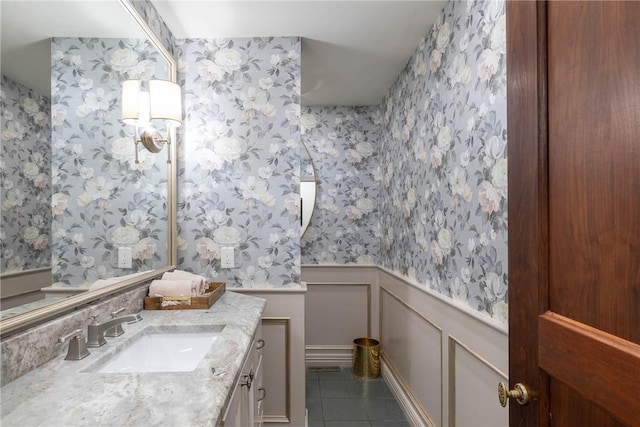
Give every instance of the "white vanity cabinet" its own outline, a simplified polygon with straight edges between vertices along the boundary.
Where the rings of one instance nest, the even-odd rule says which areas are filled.
[[[262,338],[262,328],[261,323],[259,323],[249,352],[244,362],[239,379],[233,389],[232,396],[225,412],[222,423],[222,427],[261,427],[263,415],[263,401],[266,396],[266,391],[263,386],[262,377],[262,349],[265,344]]]

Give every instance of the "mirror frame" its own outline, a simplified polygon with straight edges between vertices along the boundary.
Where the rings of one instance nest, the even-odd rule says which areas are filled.
[[[300,180],[300,197],[301,201],[300,212],[301,229],[300,238],[302,239],[308,228],[311,223],[312,216],[316,206],[317,200],[317,174],[315,166],[312,158],[308,149],[302,140],[300,142],[302,150],[306,153],[306,157],[308,158],[314,173],[313,179],[308,178],[301,175]],[[304,204],[303,202],[304,198],[302,195],[302,182],[314,182],[313,201],[311,205],[311,211],[308,219],[305,223],[303,214],[304,212]],[[302,161],[303,154],[301,151],[301,165]]]
[[[167,190],[167,208],[168,234],[167,238],[168,266],[146,272],[137,277],[114,284],[98,290],[85,292],[24,313],[13,316],[0,321],[0,336],[5,336],[11,332],[15,332],[45,321],[119,292],[131,289],[176,268],[177,259],[177,148],[176,130],[172,128],[171,140],[174,142],[167,147],[171,152],[172,163],[168,165]],[[172,82],[177,82],[177,62],[135,7],[132,0],[119,0],[120,3],[146,35],[150,41],[167,62],[167,74]]]

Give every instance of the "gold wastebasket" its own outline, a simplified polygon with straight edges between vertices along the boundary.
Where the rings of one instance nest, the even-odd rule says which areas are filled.
[[[353,357],[353,372],[355,376],[366,379],[378,378],[380,371],[380,363],[379,359],[380,349],[380,344],[377,340],[369,338],[358,338],[354,340]]]

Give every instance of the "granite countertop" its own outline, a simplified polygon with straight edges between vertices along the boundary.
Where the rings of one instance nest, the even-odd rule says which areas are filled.
[[[6,385],[0,389],[0,421],[3,427],[16,426],[186,426],[219,425],[225,408],[261,317],[266,303],[264,299],[227,291],[209,310],[141,311],[143,320],[137,323],[123,325],[127,333],[117,338],[107,338],[107,344],[97,348],[89,348],[91,355],[80,361],[65,361],[64,354]],[[93,371],[101,367],[105,357],[118,351],[138,332],[149,326],[159,329],[196,329],[211,325],[225,325],[220,335],[196,369],[190,372],[134,373],[101,374]]]

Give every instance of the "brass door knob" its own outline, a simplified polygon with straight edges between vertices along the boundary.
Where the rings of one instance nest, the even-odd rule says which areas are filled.
[[[514,385],[514,390],[508,390],[507,385],[503,382],[498,383],[498,396],[500,403],[503,407],[506,407],[509,398],[515,398],[517,402],[521,405],[526,405],[529,401],[529,393],[526,387],[522,383],[518,383]]]

